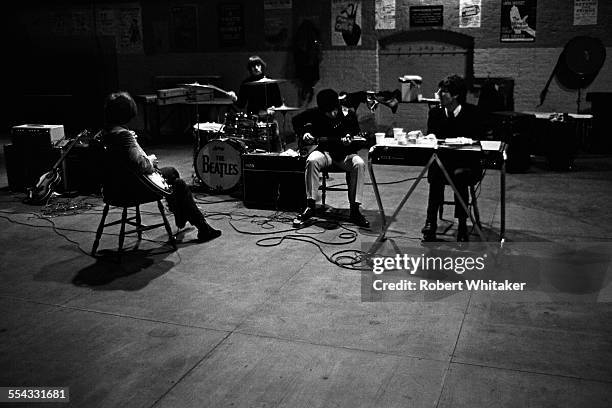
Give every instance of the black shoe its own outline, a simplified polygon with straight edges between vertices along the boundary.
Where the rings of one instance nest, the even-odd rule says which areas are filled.
[[[197,241],[201,243],[209,241],[219,237],[223,233],[219,230],[217,230],[209,226],[206,227],[198,230]]]
[[[352,211],[350,215],[350,221],[354,224],[362,228],[370,228],[370,224],[368,220],[358,211]]]
[[[428,242],[437,240],[436,239],[437,224],[435,222],[427,221],[426,221],[425,225],[422,230],[423,236],[423,240]]]
[[[466,223],[460,221],[458,226],[457,235],[457,242],[469,242],[469,235]]]
[[[315,209],[312,207],[308,206],[306,209],[293,220],[293,226],[295,227],[299,227],[304,224],[304,222],[311,218],[315,215]]]

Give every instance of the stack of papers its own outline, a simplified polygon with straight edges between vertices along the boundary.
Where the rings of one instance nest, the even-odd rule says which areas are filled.
[[[450,145],[456,145],[458,146],[463,145],[469,145],[474,144],[474,140],[470,138],[460,137],[456,138],[449,138],[445,139],[445,144]]]

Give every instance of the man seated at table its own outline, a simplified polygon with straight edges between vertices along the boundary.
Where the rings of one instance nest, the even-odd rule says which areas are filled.
[[[440,106],[432,108],[429,112],[428,121],[428,134],[433,134],[439,139],[463,137],[478,140],[483,136],[482,116],[476,106],[466,103],[467,87],[464,79],[457,75],[451,75],[440,81],[437,92],[440,102]],[[452,154],[458,152],[448,152],[440,151],[442,163],[467,206],[469,200],[469,186],[478,182],[482,176],[482,168],[479,160],[470,155]],[[424,241],[435,241],[439,208],[443,204],[446,179],[438,164],[434,162],[430,167],[428,172],[429,192],[426,223],[422,231]],[[469,240],[467,221],[468,215],[455,195],[455,216],[458,220],[457,241],[464,242]]]
[[[352,111],[343,114],[339,101],[337,92],[331,89],[324,89],[317,94],[317,107],[309,109],[295,116],[292,121],[293,127],[298,135],[305,144],[314,144],[316,140],[319,146],[307,156],[305,175],[307,206],[303,213],[295,219],[294,223],[297,227],[314,215],[321,174],[324,169],[334,166],[345,171],[348,189],[348,197],[350,205],[350,218],[351,222],[361,227],[368,228],[370,224],[366,218],[360,213],[359,207],[362,200],[365,172],[365,164],[363,160],[356,152],[353,136],[357,136],[360,130],[356,114]]]

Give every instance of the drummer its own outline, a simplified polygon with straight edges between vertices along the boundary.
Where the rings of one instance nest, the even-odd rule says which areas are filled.
[[[273,114],[273,111],[268,108],[282,105],[282,101],[280,89],[277,83],[271,83],[259,85],[247,85],[247,83],[260,80],[265,77],[266,64],[260,56],[250,56],[247,63],[247,68],[249,75],[241,84],[236,102],[236,106],[242,109],[246,108],[247,115],[257,115],[260,121],[267,121],[267,116]]]

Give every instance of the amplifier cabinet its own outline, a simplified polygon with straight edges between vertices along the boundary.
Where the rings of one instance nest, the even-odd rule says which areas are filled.
[[[51,148],[53,144],[64,138],[64,125],[25,124],[12,127],[11,132],[11,142],[16,146],[39,148]]]
[[[7,143],[4,148],[8,184],[10,191],[23,191],[34,186],[42,175],[50,170],[60,157],[63,151],[59,148],[26,148]],[[100,191],[101,167],[98,152],[91,148],[84,146],[76,145],[68,154],[60,165],[61,182],[57,186],[58,191],[74,190],[83,193],[96,193]]]
[[[277,153],[248,153],[242,155],[243,189],[243,199],[245,206],[255,208],[267,208],[302,211],[306,203],[305,182],[304,178],[306,157],[298,157],[281,156]]]
[[[536,119],[535,115],[518,112],[509,111],[491,112],[492,117],[495,124],[494,135],[496,140],[500,140],[508,144],[508,150],[507,171],[513,173],[526,172],[529,168],[531,163],[530,156],[533,144],[533,132]]]

